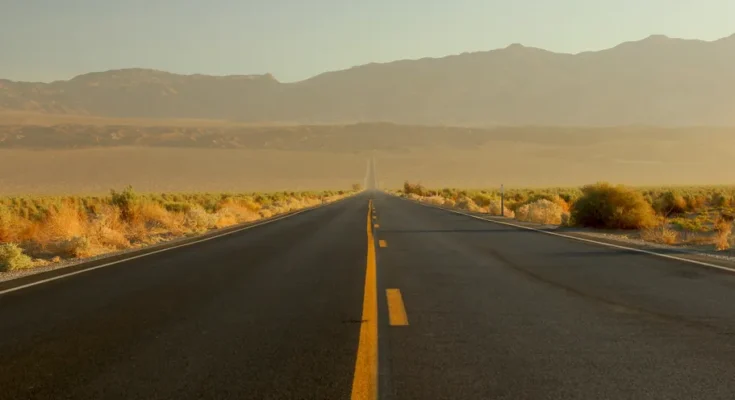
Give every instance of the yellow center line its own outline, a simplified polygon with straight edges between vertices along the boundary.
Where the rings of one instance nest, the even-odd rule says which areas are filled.
[[[389,321],[391,326],[405,326],[409,325],[407,315],[401,293],[399,289],[386,289],[386,293],[389,313]]]
[[[367,218],[367,257],[362,316],[356,362],[352,386],[351,400],[376,400],[378,395],[378,342],[377,287],[375,245],[371,222],[371,217],[373,209],[372,200],[370,200]]]
[[[374,226],[374,228],[379,228],[380,226],[380,225],[376,223]]]
[[[379,245],[382,249],[383,248],[387,247],[387,243],[386,240],[379,240]]]

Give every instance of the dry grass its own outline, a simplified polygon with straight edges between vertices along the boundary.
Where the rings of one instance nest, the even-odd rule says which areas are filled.
[[[439,206],[443,206],[447,204],[447,199],[437,195],[434,195],[423,198],[422,197],[422,201],[426,202],[426,203]],[[453,201],[451,205],[452,207],[456,205]]]
[[[498,199],[494,199],[488,204],[487,212],[492,215],[501,215],[501,201]],[[515,212],[507,207],[508,206],[503,205],[503,211],[502,215],[509,218],[515,218]]]
[[[641,239],[651,242],[672,245],[680,243],[679,237],[679,233],[669,228],[667,223],[663,223],[658,226],[648,228],[641,230]]]
[[[541,199],[522,206],[517,209],[515,213],[515,218],[521,221],[534,222],[536,223],[561,225],[564,215],[568,215],[568,211],[561,205],[546,199]]]
[[[438,191],[428,191],[424,189],[419,189],[420,193],[429,194],[426,196],[422,196],[413,191],[407,194],[403,192],[398,193],[410,199],[430,204],[451,208],[456,208],[472,212],[481,213],[488,213],[492,215],[500,215],[501,201],[497,198],[493,198],[482,195],[477,195],[470,197],[463,192],[453,196],[448,193],[441,193]],[[515,213],[507,207],[504,207],[506,217],[514,218]],[[415,190],[417,186],[411,186]]]
[[[19,229],[20,230],[24,228],[20,226],[19,218],[11,212],[9,208],[1,204],[0,205],[0,242],[10,242],[17,241]]]
[[[481,212],[482,208],[475,203],[470,197],[463,196],[456,200],[456,204],[455,207],[464,210],[472,212]]]
[[[59,207],[49,209],[46,218],[40,223],[41,227],[38,239],[47,242],[70,239],[76,237],[84,236],[87,230],[87,220],[80,209],[71,204],[62,203]]]
[[[82,258],[155,243],[184,235],[202,233],[215,228],[222,228],[340,199],[351,192],[345,191],[256,193],[242,194],[220,193],[182,193],[138,194],[129,187],[122,191],[112,191],[111,196],[65,196],[61,197],[43,196],[0,197],[0,270],[12,270],[74,258]]]
[[[571,187],[510,189],[505,190],[506,215],[522,221],[556,225],[638,230],[641,239],[653,242],[674,245],[710,246],[714,249],[725,250],[733,247],[732,225],[735,218],[735,186],[624,187],[601,183],[580,188]],[[398,194],[424,202],[477,211],[500,215],[500,192],[496,189],[475,190],[447,188],[437,190],[406,182]]]
[[[715,238],[714,240],[715,246],[718,251],[729,250],[732,246],[732,239],[733,221],[735,218],[729,214],[721,214],[714,223]]]
[[[234,225],[238,223],[256,220],[260,218],[259,209],[260,211],[260,206],[252,201],[243,201],[237,202],[231,199],[228,199],[220,204],[216,217],[215,226],[218,228],[222,228]]]
[[[696,232],[688,232],[680,232],[679,236],[679,240],[677,244],[688,246],[702,246],[706,245],[708,246],[713,244],[712,236]]]

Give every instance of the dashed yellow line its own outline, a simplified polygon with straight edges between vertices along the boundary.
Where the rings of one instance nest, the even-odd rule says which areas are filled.
[[[389,321],[391,326],[405,326],[409,325],[407,315],[401,293],[399,289],[387,289],[386,292],[389,315]]]
[[[378,224],[374,224],[374,228],[380,228],[380,225]]]
[[[377,289],[375,244],[371,225],[373,205],[370,199],[367,220],[367,256],[362,317],[356,361],[351,394],[351,400],[376,400],[378,395],[378,348]]]
[[[387,247],[387,242],[384,240],[379,240],[379,245],[382,249],[383,248]]]

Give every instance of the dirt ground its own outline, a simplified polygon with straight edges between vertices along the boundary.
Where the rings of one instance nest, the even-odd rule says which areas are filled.
[[[503,184],[508,188],[529,187],[575,186],[602,181],[632,185],[690,185],[735,184],[735,128],[691,128],[673,129],[638,127],[601,128],[527,127],[470,128],[405,126],[392,124],[358,124],[338,126],[268,126],[244,128],[236,123],[212,120],[155,120],[102,118],[98,117],[4,112],[0,116],[0,165],[0,195],[18,194],[101,193],[130,184],[140,191],[236,191],[341,189],[364,180],[368,158],[375,157],[378,180],[383,188],[399,188],[405,180],[433,187],[493,188]],[[109,140],[131,130],[142,133],[139,141]],[[22,134],[12,133],[28,127],[42,131],[35,142],[29,141],[34,129]],[[224,148],[211,147],[214,136],[227,142]]]
[[[0,149],[0,195],[18,194],[101,193],[130,184],[140,191],[236,191],[338,189],[363,181],[370,152],[350,153],[231,149],[119,148],[75,150],[36,150]],[[595,157],[592,151],[579,151],[578,155],[565,154],[565,149],[551,149],[532,144],[512,143],[494,148],[490,146],[474,150],[426,149],[408,152],[374,152],[379,183],[384,188],[398,188],[406,179],[432,187],[492,188],[504,184],[508,187],[574,186],[601,181],[638,185],[735,184],[735,170],[724,157],[682,157],[683,162],[650,155],[647,163],[637,163],[603,156]]]

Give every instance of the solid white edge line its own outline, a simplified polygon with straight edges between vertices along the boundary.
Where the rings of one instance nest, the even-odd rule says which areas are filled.
[[[394,196],[401,199],[413,202],[419,205],[442,210],[484,221],[497,224],[505,225],[550,235],[604,246],[624,250],[632,251],[693,264],[706,267],[725,271],[735,273],[735,269],[715,264],[669,255],[647,250],[619,245],[557,233],[507,222],[488,219],[458,211],[433,205],[427,204],[412,200],[403,198],[399,196]]]
[[[9,293],[21,290],[30,287],[72,276],[129,261],[159,253],[168,251],[197,244],[226,236],[271,223],[301,214],[307,211],[313,210],[333,204],[344,199],[341,199],[334,202],[296,211],[292,213],[272,219],[251,225],[246,226],[232,231],[200,239],[195,241],[158,250],[143,254],[87,268],[34,282],[0,291],[0,296]]]

